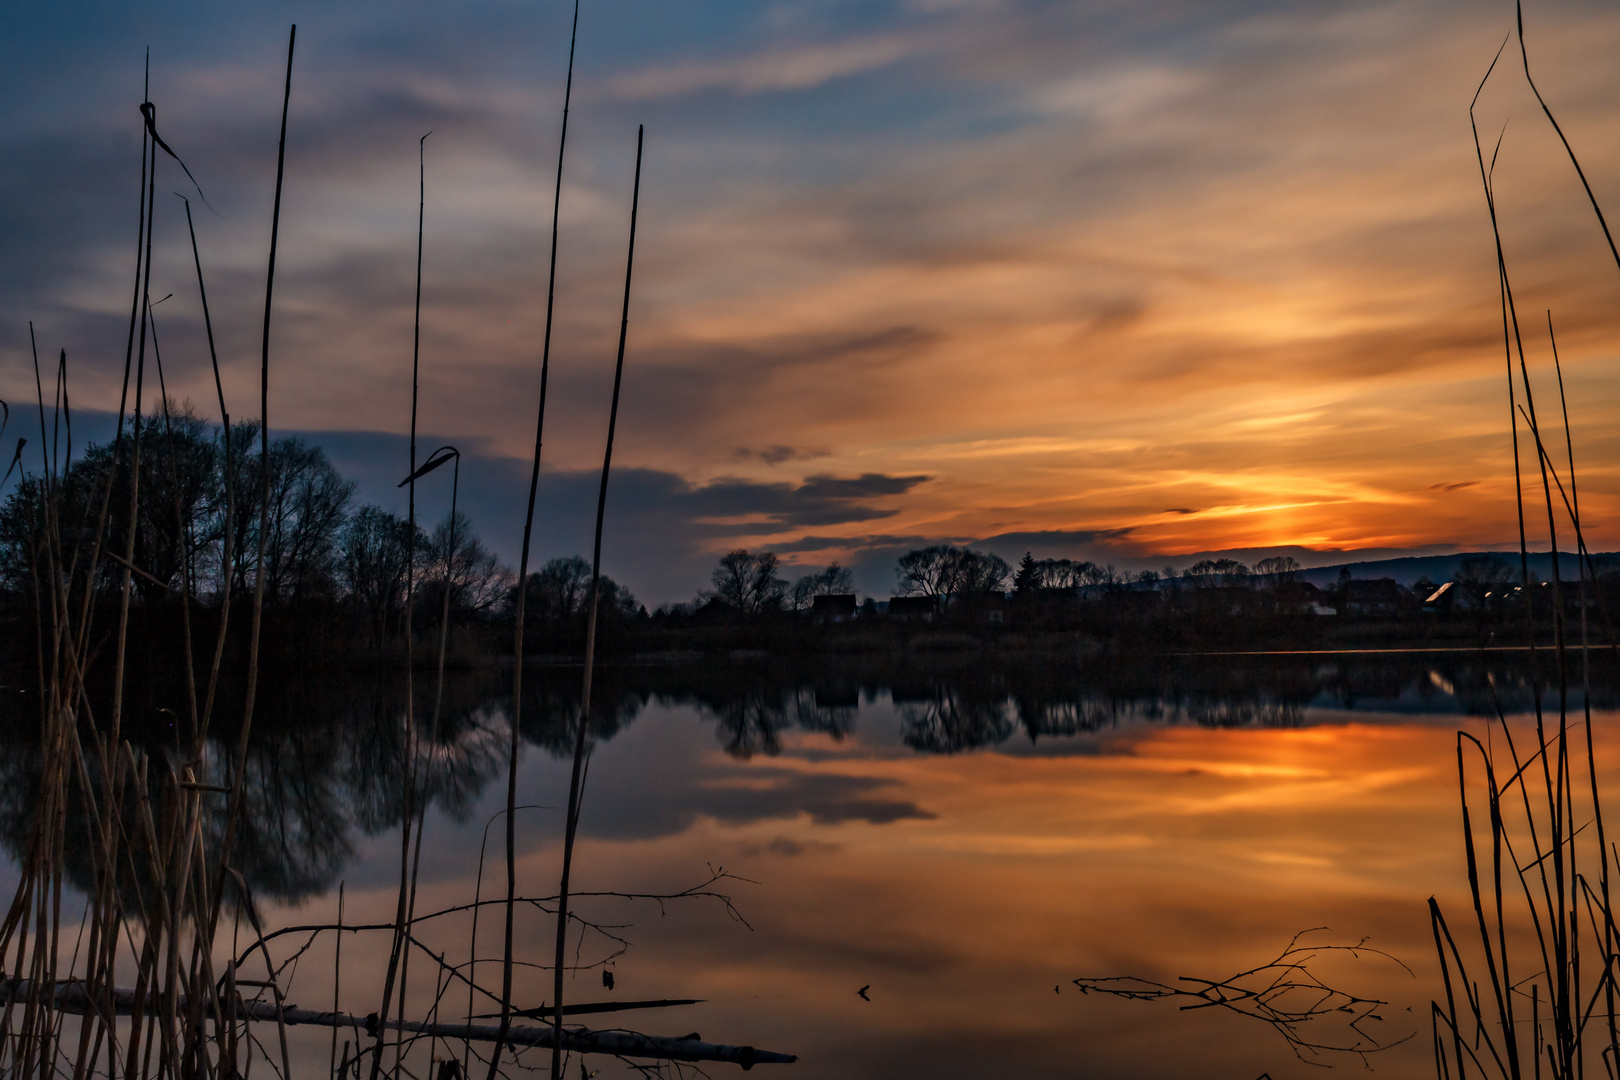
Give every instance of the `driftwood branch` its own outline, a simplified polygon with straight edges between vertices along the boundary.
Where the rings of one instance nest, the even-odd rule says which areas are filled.
[[[673,1061],[717,1061],[738,1064],[747,1070],[756,1064],[794,1063],[796,1056],[747,1046],[710,1043],[694,1037],[658,1037],[620,1029],[595,1030],[579,1027],[562,1028],[562,1048],[568,1052]],[[261,1022],[362,1029],[374,1038],[381,1029],[420,1034],[444,1039],[489,1042],[501,1041],[500,1025],[430,1023],[393,1020],[379,1021],[375,1014],[364,1017],[333,1011],[312,1010],[265,1001],[237,1000],[233,1011],[239,1019]],[[136,1011],[139,997],[134,989],[111,987],[91,997],[80,980],[58,981],[43,995],[60,1012],[81,1015],[88,1012],[129,1015]],[[515,1046],[552,1047],[555,1028],[512,1026],[507,1030],[503,1042]],[[29,980],[6,980],[0,987],[0,996],[10,1000],[27,1000],[34,990]],[[141,1008],[150,1009],[156,1004],[155,996],[147,994]]]
[[[678,900],[705,899],[719,901],[729,918],[749,929],[754,929],[737,907],[729,894],[717,891],[711,886],[727,880],[748,884],[759,883],[721,869],[710,867],[710,875],[705,881],[675,892],[665,893],[641,893],[617,891],[591,891],[574,893],[575,899],[611,899],[657,903],[661,915],[667,912],[667,903]],[[263,940],[267,943],[285,935],[333,931],[358,932],[393,931],[397,925],[393,922],[360,924],[316,923],[290,925],[265,932]],[[458,904],[415,916],[412,921],[417,924],[490,906],[504,906],[508,901],[503,897]],[[513,899],[513,903],[529,905],[547,914],[555,914],[556,896],[528,897],[519,896]],[[584,920],[571,912],[569,920],[599,931],[616,927]],[[243,962],[248,953],[244,952],[237,962]],[[258,948],[256,941],[247,951]]]
[[[1298,932],[1281,953],[1269,962],[1219,980],[1182,976],[1176,986],[1131,976],[1078,978],[1071,981],[1083,993],[1098,993],[1133,1000],[1178,999],[1181,1011],[1218,1007],[1270,1024],[1285,1040],[1299,1059],[1315,1065],[1324,1053],[1354,1054],[1366,1061],[1366,1054],[1384,1050],[1411,1039],[1412,1033],[1387,1043],[1362,1024],[1386,1020],[1380,1011],[1390,1004],[1385,1000],[1363,997],[1331,986],[1309,970],[1310,962],[1323,954],[1343,954],[1358,959],[1367,956],[1384,958],[1412,974],[1405,964],[1387,952],[1368,947],[1364,938],[1352,945],[1300,945],[1300,937],[1326,928]],[[1344,1020],[1351,1034],[1332,1041],[1318,1041],[1316,1034],[1321,1025],[1305,1026],[1329,1017]]]

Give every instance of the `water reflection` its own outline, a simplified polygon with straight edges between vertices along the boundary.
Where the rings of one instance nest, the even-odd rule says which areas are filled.
[[[653,705],[690,709],[712,727],[715,746],[737,762],[779,756],[792,733],[817,733],[838,742],[858,733],[933,756],[1044,743],[1048,753],[1089,735],[1137,724],[1214,728],[1297,728],[1351,709],[1421,715],[1482,715],[1529,710],[1538,695],[1551,701],[1557,695],[1556,676],[1522,653],[1159,659],[1026,666],[985,664],[956,668],[852,664],[842,669],[793,670],[719,666],[623,667],[604,671],[589,723],[597,743],[610,743]],[[235,861],[257,894],[292,904],[332,889],[362,842],[397,827],[404,795],[405,697],[401,678],[277,681],[266,688],[247,758],[245,827]],[[435,811],[460,824],[505,773],[509,692],[500,673],[463,674],[451,681],[438,727],[420,744],[416,772]],[[754,776],[772,789],[690,791],[689,805],[723,820],[760,815],[760,800],[773,803],[767,816],[804,812],[817,821],[862,819],[878,824],[931,815],[909,801],[879,798],[870,780],[773,771],[755,764]],[[520,735],[526,744],[556,758],[570,751],[579,709],[578,671],[558,668],[527,677]],[[38,754],[12,698],[11,737],[0,750],[0,841],[14,860],[21,857],[37,784]],[[170,755],[157,705],[132,727],[149,752]],[[1594,707],[1613,706],[1620,683],[1611,665],[1598,665],[1593,682]],[[205,782],[223,783],[226,744],[218,745],[203,770]],[[223,798],[206,824],[215,842],[223,831]],[[428,725],[424,687],[418,685],[417,724]],[[75,885],[88,884],[88,869],[74,863]]]

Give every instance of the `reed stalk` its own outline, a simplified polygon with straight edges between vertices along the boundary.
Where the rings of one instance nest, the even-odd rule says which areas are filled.
[[[191,624],[192,575],[190,530],[184,511],[181,494],[181,479],[176,456],[177,452],[162,365],[153,305],[148,303],[148,316],[151,326],[154,360],[158,376],[165,438],[173,493],[177,543],[181,544],[181,584],[182,648],[188,711],[185,744],[194,746],[199,729],[199,708],[196,684]]]
[[[419,140],[419,210],[413,338],[411,411],[409,426],[409,472],[401,486],[408,487],[408,528],[405,595],[403,617],[406,693],[402,771],[403,781],[401,807],[402,830],[399,881],[396,906],[396,924],[403,933],[408,902],[409,871],[415,791],[415,772],[417,751],[414,705],[414,573],[416,558],[416,531],[415,487],[419,472],[416,459],[416,446],[418,414],[422,271],[425,216],[425,141],[431,131]],[[396,934],[385,975],[382,1004],[378,1015],[387,1017],[396,981],[402,963],[409,964],[403,938]],[[373,1053],[370,1076],[375,1080],[380,1072],[383,1038],[379,1030]],[[400,986],[400,1007],[403,1008],[404,988]],[[399,1069],[398,1050],[394,1068]]]
[[[570,879],[577,827],[583,798],[599,600],[601,548],[607,494],[625,354],[638,211],[644,128],[638,125],[637,149],[625,281],[611,407],[595,523],[581,706],[572,761],[558,899],[554,972],[554,1030],[551,1067],[552,1080],[561,1080],[564,1003],[564,984]]]
[[[236,517],[235,500],[235,473],[232,454],[232,425],[224,396],[212,323],[194,224],[189,201],[183,197],[212,369],[220,411],[224,458],[223,476],[226,508],[222,541],[220,578],[222,582],[219,624],[198,726],[198,751],[209,729],[228,632],[233,580],[232,541]]]
[[[1457,763],[1467,872],[1474,924],[1468,936],[1455,933],[1434,898],[1428,906],[1446,996],[1431,1007],[1436,1071],[1443,1076],[1550,1077],[1575,1080],[1591,1065],[1614,1075],[1620,1046],[1614,1007],[1620,951],[1610,898],[1611,859],[1617,857],[1607,838],[1592,729],[1589,659],[1588,585],[1597,579],[1584,539],[1568,407],[1550,314],[1547,319],[1566,445],[1567,485],[1543,437],[1496,210],[1491,167],[1487,167],[1475,124],[1475,145],[1495,244],[1508,368],[1515,476],[1519,481],[1518,426],[1522,419],[1536,452],[1550,550],[1553,642],[1557,715],[1545,711],[1538,677],[1533,704],[1534,743],[1522,750],[1499,700],[1491,742],[1458,732]],[[1575,533],[1582,672],[1584,747],[1575,741],[1570,721],[1568,631],[1557,535],[1559,507]],[[1527,641],[1533,659],[1539,647],[1531,581],[1525,565],[1522,581]],[[1516,483],[1522,565],[1528,561],[1522,482]],[[1536,95],[1585,184],[1585,174],[1538,89]],[[1518,30],[1527,81],[1531,78],[1520,10]],[[1483,790],[1486,815],[1477,820],[1471,798]],[[1609,230],[1588,184],[1586,190],[1607,239]]]
[[[595,528],[583,691],[571,773],[560,890],[549,898],[515,894],[513,831],[515,771],[509,772],[506,832],[508,888],[504,898],[482,898],[483,851],[474,902],[418,914],[418,891],[432,750],[442,721],[459,539],[459,451],[443,446],[418,466],[416,448],[426,144],[421,160],[411,453],[412,569],[407,572],[407,614],[414,589],[415,482],[454,461],[433,698],[424,753],[407,681],[406,777],[402,810],[401,909],[385,924],[349,925],[341,886],[336,925],[265,930],[235,851],[248,850],[249,757],[266,614],[270,523],[269,358],[296,27],[289,34],[261,343],[257,530],[241,728],[230,738],[208,738],[219,699],[233,594],[248,544],[236,532],[240,484],[194,221],[186,201],[186,217],[223,426],[226,527],[222,536],[203,535],[183,493],[193,462],[180,460],[180,433],[169,403],[152,293],[157,149],[179,159],[157,133],[155,105],[144,101],[136,283],[117,432],[106,474],[79,490],[65,481],[74,469],[67,357],[60,351],[50,424],[36,352],[40,472],[23,465],[22,439],[0,486],[22,467],[40,687],[39,789],[21,858],[18,889],[0,921],[0,1073],[25,1077],[70,1076],[75,1080],[239,1080],[262,1055],[264,1068],[291,1077],[290,1023],[330,1024],[329,1070],[360,1080],[362,1053],[378,1074],[386,1040],[395,1042],[394,1072],[405,1077],[414,1039],[463,1041],[462,1065],[470,1064],[473,1042],[490,1042],[491,1075],[499,1077],[502,1047],[551,1047],[556,1069],[562,1050],[666,1061],[727,1060],[747,1067],[792,1057],[698,1040],[562,1027],[565,1016],[686,1004],[690,999],[564,1004],[564,940],[572,923],[608,942],[610,961],[628,944],[610,927],[569,912],[570,901],[717,898],[740,920],[729,899],[709,888],[722,877],[667,895],[573,892],[570,872],[589,765],[588,734],[599,621],[602,539],[627,340],[644,136],[639,128],[620,333]],[[179,602],[186,699],[177,746],[147,751],[133,737],[145,712],[136,679],[149,609],[165,608]],[[519,902],[557,920],[556,1002],[515,1013],[512,1005],[513,911]],[[342,935],[369,931],[390,936],[393,955],[383,1007],[368,1020],[342,1013]],[[329,1014],[298,1009],[287,1002],[299,957],[328,929],[337,932]],[[484,904],[503,906],[506,922],[501,993],[478,984],[477,914]],[[219,546],[219,628],[207,661],[193,651],[194,612],[216,541]],[[427,921],[459,919],[473,918],[472,956],[456,967],[417,936]],[[179,566],[137,565],[136,533],[173,516]],[[422,1022],[404,1016],[413,953],[435,973],[433,1003]],[[534,478],[538,475],[555,276],[561,149]],[[440,1002],[460,982],[468,987],[468,1023],[440,1023]],[[87,673],[99,662],[114,672],[110,709],[87,690]],[[279,963],[269,943],[307,929],[310,940]],[[500,1007],[498,1026],[473,1023],[475,995]],[[154,409],[144,394],[148,347],[161,401]],[[84,907],[64,912],[70,881],[83,883]],[[104,620],[117,599],[118,626],[90,631],[98,610]],[[515,770],[520,713],[514,701],[510,769]],[[219,925],[228,889],[235,896],[229,933]],[[249,953],[264,960],[263,978],[247,978]],[[339,1026],[354,1029],[353,1048],[336,1049]],[[518,629],[516,692],[521,692],[522,632]],[[513,1027],[514,1016],[535,1017],[542,1027]],[[9,405],[0,401],[0,436],[9,425]],[[172,507],[161,496],[165,475],[173,488]],[[533,484],[524,547],[532,536]],[[135,575],[142,577],[141,602],[133,602]],[[112,657],[97,656],[109,637]]]
[[[424,464],[398,486],[410,485],[450,460],[454,460],[451,510],[444,573],[440,637],[438,646],[434,705],[430,715],[426,739],[421,741],[430,756],[437,740],[443,697],[444,676],[451,608],[450,603],[456,544],[455,521],[458,505],[460,453],[454,447],[444,446],[433,452]],[[410,940],[414,922],[419,871],[425,825],[427,802],[420,778],[412,771],[415,804],[414,849],[410,860],[407,903],[397,923],[400,929],[395,937],[402,954],[399,962],[400,978],[396,1019],[403,1024],[410,954],[403,946]],[[412,821],[406,823],[406,835],[410,836]],[[413,767],[423,755],[419,752],[413,760]],[[396,1054],[396,1071],[399,1067],[400,1049]],[[442,990],[435,998],[435,1007]]]
[[[510,724],[505,831],[506,898],[502,966],[502,1014],[499,1027],[503,1033],[509,1028],[512,996],[516,880],[515,827],[517,803],[517,774],[521,732],[526,600],[533,524],[542,454],[554,309],[560,214],[560,197],[565,155],[580,0],[575,0],[573,14],[555,184],[539,397],[531,474],[521,546],[518,583],[514,614],[514,664]],[[492,1051],[487,1080],[496,1080],[503,1040],[497,1040]]]
[[[246,760],[256,701],[265,590],[265,556],[269,525],[270,481],[269,426],[268,414],[270,334],[280,217],[285,173],[285,149],[296,34],[296,24],[290,28],[281,121],[261,338],[260,405],[259,524],[256,547],[254,591],[249,633],[247,669],[242,722],[233,758],[232,789],[213,896],[214,912],[209,924],[208,937],[212,939],[225,889],[225,872],[231,858],[242,805]]]

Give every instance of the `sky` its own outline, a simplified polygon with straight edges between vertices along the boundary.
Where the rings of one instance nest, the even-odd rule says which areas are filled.
[[[836,559],[856,567],[862,592],[888,593],[897,552],[944,541],[1139,566],[1183,565],[1202,552],[1286,550],[1307,561],[1514,545],[1513,454],[1494,251],[1468,103],[1514,19],[1505,1],[1044,3],[1034,0],[754,3],[588,0],[582,5],[562,187],[555,320],[535,558],[588,552],[618,336],[638,123],[646,127],[635,271],[603,564],[649,603],[692,597],[718,553],[737,546],[777,551],[796,574]],[[0,13],[0,398],[32,400],[29,321],[46,356],[67,349],[74,404],[89,413],[117,409],[133,281],[145,49],[159,129],[197,179],[161,161],[152,283],[170,394],[218,417],[180,193],[191,196],[230,412],[253,417],[287,29],[298,23],[271,344],[270,425],[321,442],[369,501],[398,506],[392,484],[407,471],[419,140],[427,132],[419,431],[466,453],[464,500],[487,544],[516,562],[538,401],[551,220],[571,7],[491,3],[11,4]],[[1614,367],[1620,270],[1510,44],[1476,108],[1487,158],[1500,135],[1493,183],[1532,384],[1555,458],[1564,454],[1546,320],[1556,323],[1586,529],[1593,549],[1620,547],[1620,380]],[[1620,209],[1620,120],[1613,69],[1620,15],[1607,5],[1547,0],[1523,13],[1533,70],[1607,211]]]

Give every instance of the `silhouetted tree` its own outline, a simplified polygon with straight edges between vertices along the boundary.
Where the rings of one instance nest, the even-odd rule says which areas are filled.
[[[897,565],[897,578],[899,587],[903,593],[936,597],[947,596],[952,589],[956,548],[949,545],[935,545],[911,550],[899,558]]]
[[[1205,559],[1194,563],[1184,571],[1182,577],[1199,586],[1235,586],[1248,584],[1251,576],[1250,568],[1241,562],[1228,558],[1220,559]]]
[[[835,561],[820,573],[801,576],[793,584],[789,597],[790,608],[795,611],[806,611],[811,607],[814,597],[825,595],[841,595],[852,594],[854,590],[852,570],[841,566]]]
[[[583,648],[591,570],[591,564],[577,555],[553,558],[537,571],[531,573],[526,584],[526,634],[537,648]],[[615,625],[643,613],[632,592],[604,574],[599,580],[598,626],[609,636]]]
[[[752,553],[744,549],[736,549],[722,556],[711,576],[713,587],[710,596],[726,604],[741,615],[751,616],[781,609],[786,596],[786,582],[778,576],[779,559],[773,552]]]
[[[947,602],[964,594],[1004,590],[1012,569],[996,555],[950,545],[935,545],[910,551],[898,559],[896,570],[899,586],[905,593],[939,598]]]
[[[1100,583],[1107,573],[1090,561],[1062,559],[1037,560],[1034,565],[1039,586],[1048,589],[1073,589],[1082,585]]]
[[[582,613],[589,588],[591,565],[579,555],[552,558],[541,569],[530,574],[529,591],[526,606],[532,617],[540,620],[567,621]]]
[[[1005,561],[992,553],[977,552],[965,549],[959,561],[956,591],[960,594],[988,592],[1005,592],[1012,570]]]
[[[1013,585],[1015,591],[1021,596],[1027,595],[1036,589],[1042,587],[1041,575],[1036,561],[1027,550],[1020,563]]]
[[[409,522],[375,506],[366,505],[351,516],[340,533],[337,569],[338,582],[363,620],[375,646],[380,647],[387,641],[389,625],[398,625],[403,612],[411,528]],[[418,528],[418,551],[426,547],[427,539]]]
[[[192,571],[195,594],[203,598],[228,586],[250,591],[259,521],[260,483],[255,422],[234,425],[230,461],[225,461],[224,439],[188,408],[170,403],[167,418],[161,410],[140,420],[140,474],[134,552],[135,586],[142,599],[153,602],[180,586],[185,568]],[[266,599],[271,605],[330,594],[335,591],[339,540],[355,485],[341,476],[319,448],[290,436],[271,443],[269,532],[266,539]],[[102,552],[122,555],[129,521],[129,464],[133,457],[133,430],[117,444],[92,444],[66,468],[62,483],[63,544],[87,552],[110,473],[112,492]],[[30,532],[25,520],[0,524],[1,566],[10,574],[27,544],[17,545]],[[19,486],[0,515],[40,521],[32,480]],[[233,529],[234,565],[231,583],[223,581],[220,554],[225,529]],[[225,470],[231,470],[236,492],[234,519],[226,521]],[[107,557],[99,586],[106,589],[121,580],[122,569]]]
[[[1292,583],[1296,578],[1301,566],[1296,560],[1288,556],[1273,556],[1259,560],[1253,567],[1253,575],[1267,579],[1269,583],[1280,585]]]
[[[290,435],[270,443],[269,531],[265,542],[266,604],[289,603],[330,593],[335,583],[338,540],[356,484],[340,475],[321,449]],[[243,421],[232,426],[230,466],[236,491],[234,530],[234,584],[241,592],[251,591],[258,539],[260,496],[257,421]]]
[[[206,578],[205,551],[218,534],[216,517],[224,503],[214,479],[214,452],[204,424],[190,409],[171,403],[168,424],[161,413],[140,421],[141,457],[134,563],[143,572],[132,579],[137,595],[150,603],[178,589],[187,568]],[[62,471],[57,502],[61,546],[68,561],[76,548],[87,556],[109,477],[113,487],[102,551],[123,555],[129,521],[129,467],[134,441],[128,432],[119,444],[92,444]],[[13,589],[31,590],[34,553],[43,536],[42,479],[34,475],[19,483],[0,511],[0,575]],[[106,556],[98,588],[107,589],[121,581],[121,567]],[[208,592],[208,580],[197,583],[197,592]]]
[[[1507,584],[1516,576],[1514,567],[1506,561],[1486,555],[1465,559],[1457,570],[1456,583],[1468,604],[1477,609],[1485,606],[1487,596],[1493,593],[1502,594]]]
[[[438,612],[442,606],[447,562],[450,574],[450,598],[452,614],[463,616],[487,614],[508,595],[513,585],[513,575],[482,542],[466,513],[457,510],[453,524],[449,514],[436,525],[424,548],[419,548],[420,558],[418,595],[428,614]]]

